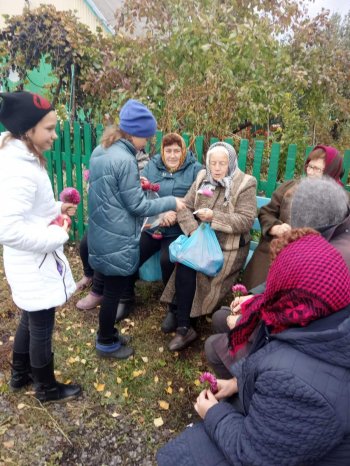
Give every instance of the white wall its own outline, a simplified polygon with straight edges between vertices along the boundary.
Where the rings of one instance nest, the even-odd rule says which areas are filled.
[[[95,32],[97,26],[104,28],[96,16],[89,7],[83,0],[29,0],[30,9],[34,9],[40,6],[40,4],[51,4],[55,6],[57,10],[63,11],[70,10],[77,10],[75,13],[81,22],[87,25],[91,30]],[[0,15],[7,14],[12,15],[17,15],[22,14],[23,8],[27,3],[23,0],[0,0]],[[4,18],[0,16],[0,28],[2,28],[5,24]]]

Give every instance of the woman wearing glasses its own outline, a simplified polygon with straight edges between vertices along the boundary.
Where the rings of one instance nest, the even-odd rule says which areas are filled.
[[[290,224],[290,210],[292,197],[297,184],[299,180],[289,180],[280,185],[272,195],[271,202],[265,206],[261,208],[258,216],[261,226],[262,235],[260,242],[244,272],[243,281],[247,289],[251,289],[265,282],[270,264],[269,261],[269,246],[272,239],[279,237],[291,229]],[[331,146],[317,145],[307,157],[304,168],[307,177],[321,177],[325,175],[333,178],[337,182],[342,185],[340,178],[343,176],[343,157],[339,154],[338,150]]]

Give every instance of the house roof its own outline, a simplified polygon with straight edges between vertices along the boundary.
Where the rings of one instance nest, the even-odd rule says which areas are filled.
[[[94,4],[97,10],[102,14],[106,21],[109,27],[113,29],[114,31],[116,23],[114,15],[117,8],[121,6],[123,0],[88,0],[88,3],[93,4]]]

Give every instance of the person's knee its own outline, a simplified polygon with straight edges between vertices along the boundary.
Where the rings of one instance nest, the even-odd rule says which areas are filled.
[[[217,355],[213,345],[216,335],[211,335],[213,336],[208,337],[206,341],[205,342],[204,349],[206,357],[207,360],[210,365],[215,365],[218,361]]]
[[[214,333],[224,333],[229,331],[229,329],[227,325],[227,318],[229,314],[230,316],[230,309],[227,307],[223,307],[218,310],[213,314],[212,319],[212,328]]]

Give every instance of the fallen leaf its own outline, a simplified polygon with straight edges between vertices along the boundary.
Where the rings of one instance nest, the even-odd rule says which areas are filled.
[[[92,343],[91,342],[88,342],[87,341],[86,346],[91,347],[92,345]]]
[[[71,379],[68,379],[63,383],[67,384],[71,384],[72,380],[71,382]]]
[[[113,412],[112,415],[113,418],[116,418],[120,416],[120,414],[116,412]]]
[[[117,377],[116,382],[117,380],[117,384],[121,384],[122,383],[122,379],[119,377]]]
[[[164,423],[163,419],[161,418],[163,417],[158,417],[160,418],[155,418],[154,421],[153,420],[155,426],[158,427],[162,426]]]
[[[14,440],[9,440],[11,441],[7,441],[3,442],[4,447],[8,449],[12,449],[14,446]]]
[[[54,373],[55,375],[60,376],[62,374],[61,371],[57,370],[55,370]]]
[[[172,381],[167,381],[167,385],[170,386],[172,385]]]
[[[165,389],[165,390],[168,394],[172,394],[173,392],[173,390],[170,386]]]
[[[84,359],[82,359],[81,362],[84,366],[86,364],[86,360]]]
[[[194,382],[194,383],[196,386],[200,386],[201,384],[201,383],[197,378]]]
[[[123,395],[126,399],[128,396],[128,388],[126,387],[123,393]]]
[[[157,383],[159,382],[159,377],[157,376],[154,377],[154,382]]]
[[[100,392],[104,391],[105,387],[105,384],[98,383],[94,383],[94,388],[95,386],[96,391]]]
[[[184,392],[184,388],[180,387],[179,390],[179,392],[183,393]]]
[[[159,349],[158,349],[160,353],[163,353],[164,351],[164,347],[159,347]]]
[[[14,336],[10,336],[9,339],[9,341],[12,341],[10,342],[14,341]]]
[[[168,410],[169,408],[169,403],[163,400],[159,400],[161,401],[158,401],[159,407],[164,410]]]
[[[148,357],[141,357],[141,358],[144,363],[148,363]]]
[[[105,397],[110,398],[111,394],[112,394],[111,391],[107,391],[104,395]]]
[[[93,334],[95,333],[95,329],[90,329],[90,333]]]
[[[20,403],[17,405],[17,409],[22,410],[26,405],[24,403]]]
[[[137,371],[133,371],[133,378],[136,378],[144,374],[146,372],[143,370],[139,370]]]

